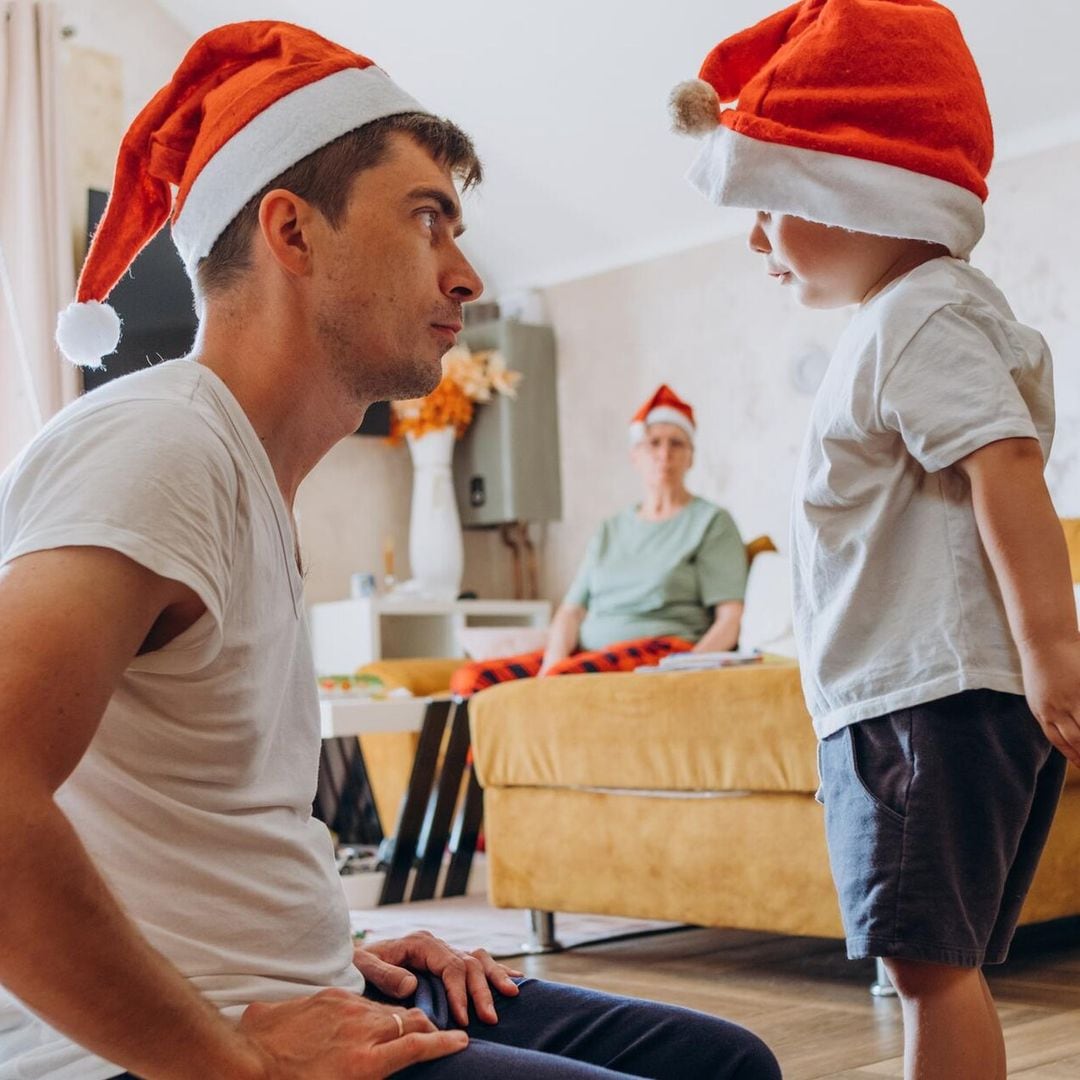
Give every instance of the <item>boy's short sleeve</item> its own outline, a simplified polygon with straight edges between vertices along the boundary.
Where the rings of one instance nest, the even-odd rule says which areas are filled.
[[[956,305],[937,310],[912,338],[882,382],[878,407],[885,429],[899,432],[908,451],[928,473],[939,471],[988,444],[1002,439],[1022,437],[1040,438],[1031,413],[1016,383],[1014,355],[999,327],[988,327],[985,318]]]
[[[734,520],[726,510],[718,510],[713,516],[704,533],[695,560],[701,600],[706,607],[712,607],[720,603],[744,600],[748,570],[748,564],[745,546]]]
[[[563,605],[588,607],[591,594],[590,582],[601,545],[603,526],[590,540],[583,559],[573,580],[562,601]]]
[[[188,403],[138,400],[107,405],[46,433],[19,458],[0,493],[0,566],[31,552],[73,546],[94,546],[115,550],[162,577],[181,582],[199,595],[209,615],[162,650],[134,661],[138,666],[164,670],[194,670],[211,660],[219,650],[236,529],[238,482],[234,463],[225,445],[204,419]]]

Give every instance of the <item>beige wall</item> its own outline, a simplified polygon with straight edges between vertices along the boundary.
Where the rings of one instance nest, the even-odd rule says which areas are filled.
[[[121,117],[125,127],[168,79],[191,43],[191,35],[152,0],[58,0],[62,21],[74,31],[68,42],[76,48],[93,50],[121,60]],[[73,103],[85,122],[90,111],[77,98]]]
[[[782,546],[786,541],[793,470],[812,398],[795,390],[789,377],[793,360],[809,347],[832,346],[848,314],[806,311],[764,274],[742,238],[733,239],[546,290],[546,300],[557,335],[565,521],[550,528],[544,562],[546,592],[555,598],[567,584],[596,523],[637,497],[624,440],[627,419],[658,382],[666,381],[697,407],[700,438],[690,487],[730,508],[746,538],[768,532]],[[1080,167],[1080,143],[1001,164],[991,178],[987,235],[972,261],[996,280],[1021,318],[1044,333],[1055,355],[1059,431],[1047,476],[1060,513],[1080,517],[1080,276],[1070,264],[1080,245],[1080,221],[1072,210]]]
[[[406,447],[388,445],[381,438],[351,436],[335,446],[302,484],[296,505],[306,566],[305,595],[308,604],[345,597],[348,591],[350,574],[355,571],[382,572],[384,540],[391,536],[395,550],[395,570],[400,579],[408,576],[408,527],[412,472]],[[463,586],[485,597],[506,597],[514,594],[510,559],[495,531],[465,532],[465,571]]]
[[[63,25],[69,30],[62,49],[64,122],[67,141],[69,182],[68,187],[73,249],[80,260],[85,250],[87,188],[110,189],[118,146],[124,130],[139,110],[165,82],[190,43],[190,36],[152,1],[133,4],[128,0],[60,0],[58,5]]]

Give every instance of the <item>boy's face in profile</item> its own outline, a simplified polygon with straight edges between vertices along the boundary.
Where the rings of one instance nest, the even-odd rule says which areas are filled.
[[[764,256],[768,275],[794,289],[799,303],[812,308],[830,308],[860,303],[870,298],[891,279],[890,272],[909,257],[914,250],[928,254],[933,246],[919,241],[878,236],[825,225],[789,215],[759,211],[748,239],[751,250]]]

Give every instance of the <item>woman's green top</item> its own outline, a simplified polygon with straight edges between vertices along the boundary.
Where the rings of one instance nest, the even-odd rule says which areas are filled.
[[[619,641],[672,634],[695,643],[711,625],[716,604],[743,600],[748,569],[745,548],[731,514],[705,499],[695,497],[682,510],[667,520],[656,522],[642,520],[635,505],[605,521],[590,542],[584,560],[563,602],[583,606],[588,610],[580,632],[580,647],[588,650],[601,649]]]

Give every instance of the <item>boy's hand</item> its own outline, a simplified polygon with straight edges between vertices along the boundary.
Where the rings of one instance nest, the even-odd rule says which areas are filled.
[[[1021,652],[1025,691],[1029,705],[1050,741],[1075,765],[1080,766],[1080,632],[1072,638],[1046,645],[1027,645]]]

